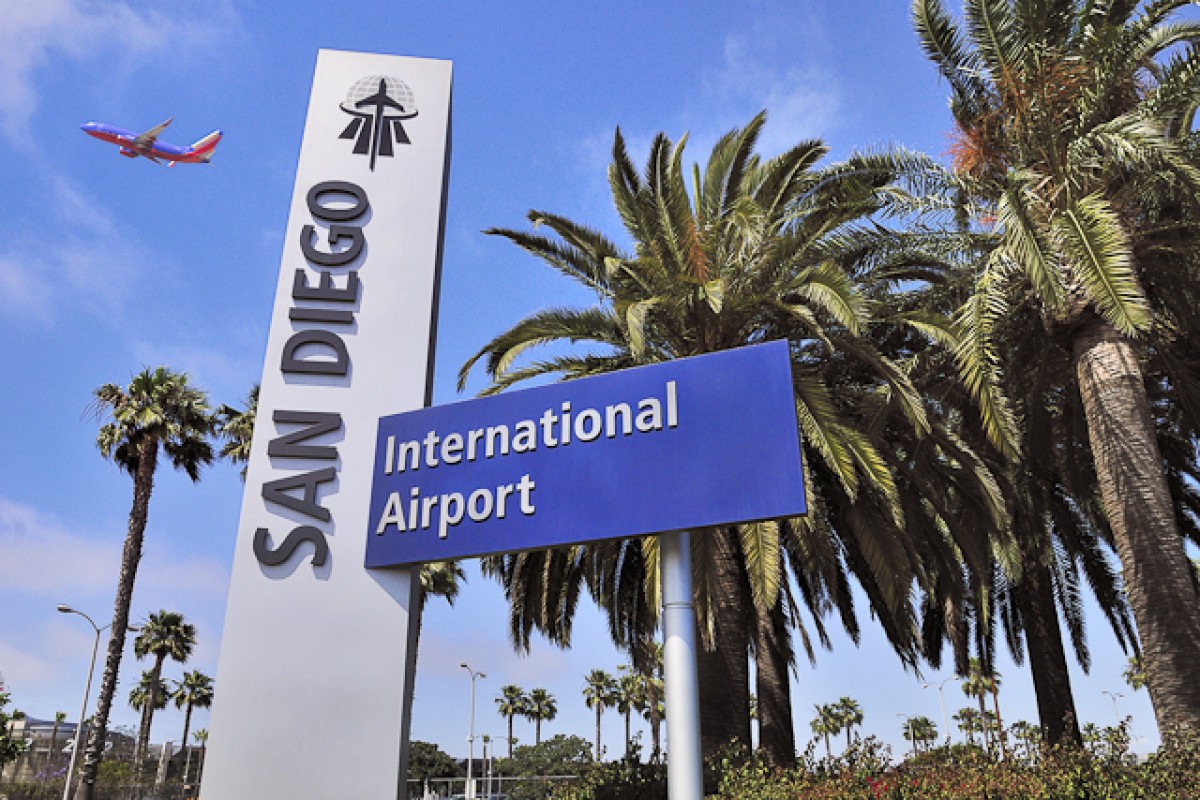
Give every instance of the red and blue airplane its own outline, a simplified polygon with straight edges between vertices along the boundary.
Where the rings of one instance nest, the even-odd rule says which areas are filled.
[[[102,123],[89,122],[81,126],[82,130],[89,135],[106,142],[118,145],[120,154],[129,158],[144,157],[156,163],[168,162],[166,166],[173,167],[177,163],[209,163],[216,146],[224,133],[219,130],[214,131],[188,147],[181,147],[158,141],[158,137],[173,120],[172,116],[162,123],[140,134]]]

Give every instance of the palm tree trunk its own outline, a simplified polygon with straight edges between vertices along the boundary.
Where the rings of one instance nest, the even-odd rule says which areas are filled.
[[[790,694],[790,674],[791,652],[781,598],[769,611],[762,611],[755,606],[756,691],[758,700],[759,746],[769,764],[778,767],[791,767],[795,765],[795,744]]]
[[[1043,737],[1048,744],[1072,743],[1082,745],[1071,686],[1070,675],[1062,640],[1048,567],[1040,561],[1031,542],[1023,536],[1018,538],[1022,568],[1021,583],[1017,593],[1020,607]]]
[[[652,747],[652,757],[656,759],[661,757],[661,718],[658,710],[660,700],[658,696],[658,689],[654,679],[647,682],[647,698],[649,710],[648,718],[651,727]]]
[[[598,764],[601,760],[601,721],[602,707],[598,699],[596,705],[595,745],[595,759]]]
[[[186,749],[187,753],[183,778],[185,783],[187,782],[188,772],[188,768],[190,765],[190,758],[191,752],[187,742],[193,708],[193,704],[189,701],[186,706],[185,717],[185,721],[181,741],[182,747]]]
[[[715,630],[715,640],[720,646],[710,650],[706,647],[697,648],[702,754],[707,760],[732,742],[749,750],[751,746],[749,698],[748,633],[741,609],[748,607],[737,600],[745,595],[743,578],[737,557],[737,546],[734,530],[720,527],[703,535],[712,536],[712,562],[714,605],[712,613]]]
[[[535,721],[535,744],[540,745],[541,722],[543,722],[539,716]]]
[[[147,719],[149,712],[149,704],[151,701],[145,701],[140,710],[138,732],[135,738],[132,758],[136,771],[140,773],[140,766],[144,753],[145,746],[144,742],[148,740],[148,733],[146,733],[144,738],[143,733],[148,731],[148,726]]]
[[[999,757],[1003,759],[1006,755],[1005,751],[1006,739],[998,702],[998,690],[993,682],[991,691],[996,719],[996,735],[997,749]]]
[[[134,759],[136,773],[140,774],[142,767],[142,762],[147,755],[150,738],[153,715],[159,703],[158,688],[161,677],[162,666],[166,657],[165,651],[156,655],[154,666],[151,671],[151,692],[147,704],[143,707],[139,727],[138,736],[135,744]]]
[[[979,725],[983,742],[983,746],[986,751],[991,752],[991,740],[989,727],[986,718],[986,713],[983,690],[980,687],[977,697],[979,708]]]
[[[152,493],[159,444],[154,437],[148,436],[142,441],[139,453],[138,469],[134,478],[134,493],[126,539],[124,545],[105,664],[93,723],[89,734],[75,800],[93,800],[95,782],[105,745],[109,715],[116,692],[118,675],[123,652],[135,579],[141,555],[150,497]]]
[[[627,760],[630,757],[631,743],[631,709],[627,709],[624,714],[625,732],[625,756]]]
[[[1073,348],[1077,375],[1101,494],[1122,565],[1131,610],[1137,626],[1149,690],[1161,736],[1167,738],[1184,729],[1200,730],[1200,684],[1195,671],[1200,661],[1200,609],[1192,573],[1176,522],[1138,358],[1132,343],[1110,324],[1096,318],[1075,334]]]
[[[48,751],[46,762],[46,770],[48,773],[54,762],[57,749],[57,737],[59,729],[59,722],[57,717],[53,726],[49,752]]]

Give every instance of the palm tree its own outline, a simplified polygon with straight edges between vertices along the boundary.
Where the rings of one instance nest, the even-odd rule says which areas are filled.
[[[247,408],[240,410],[224,404],[216,412],[218,431],[221,438],[225,440],[218,454],[235,464],[243,464],[241,474],[244,482],[246,474],[246,464],[249,458],[258,405],[260,386],[256,383],[248,393],[245,402]]]
[[[968,672],[961,685],[964,694],[978,699],[981,718],[992,717],[995,721],[995,727],[999,752],[1003,754],[1005,746],[1004,731],[1001,720],[998,702],[998,689],[1001,682],[999,676],[990,669],[985,669],[980,659],[972,658],[969,662]],[[993,700],[994,712],[985,711],[984,698],[990,694]],[[989,738],[990,726],[984,726],[985,746],[989,746]]]
[[[59,711],[55,713],[54,721],[52,729],[51,739],[46,761],[46,768],[49,769],[52,765],[58,753],[57,746],[57,737],[61,724],[66,720],[67,716],[66,712]]]
[[[598,763],[602,756],[601,745],[601,717],[604,709],[615,705],[617,700],[617,685],[615,679],[608,673],[602,670],[594,669],[585,678],[585,687],[583,692],[586,706],[595,710],[596,719],[595,728],[595,757]]]
[[[936,725],[930,718],[923,716],[905,717],[903,733],[905,739],[911,743],[914,757],[921,748],[922,744],[927,744],[937,740],[937,730]]]
[[[154,657],[151,686],[156,686],[160,684],[163,663],[168,657],[180,664],[185,663],[190,657],[195,645],[196,637],[195,627],[185,621],[182,614],[161,610],[150,614],[147,622],[142,625],[134,643],[134,653],[139,660],[149,655]],[[165,706],[166,698],[156,698],[144,706],[137,739],[135,743],[134,756],[135,763],[139,763],[148,746],[153,713]]]
[[[917,716],[909,720],[909,728],[913,738],[914,746],[919,746],[926,749],[934,742],[938,740],[938,732],[937,727],[933,720],[925,716]]]
[[[683,164],[683,146],[660,134],[652,146],[644,180],[637,175],[618,130],[609,174],[613,198],[635,248],[627,252],[594,230],[552,214],[531,211],[530,220],[554,235],[495,229],[487,232],[507,238],[596,293],[598,305],[582,309],[552,309],[529,316],[485,345],[460,370],[460,387],[481,360],[492,382],[485,395],[546,374],[568,379],[787,336],[793,340],[796,399],[813,488],[808,519],[713,529],[693,539],[696,604],[700,625],[701,733],[706,754],[733,740],[750,745],[748,654],[752,648],[758,665],[762,745],[783,762],[793,759],[788,675],[794,602],[783,590],[789,568],[803,585],[802,600],[812,611],[820,643],[828,643],[820,618],[834,608],[853,637],[857,635],[846,572],[857,575],[895,647],[910,664],[917,657],[910,589],[918,558],[903,536],[899,492],[882,447],[861,431],[882,413],[919,430],[927,416],[904,370],[878,352],[866,337],[874,304],[855,282],[872,282],[871,268],[890,265],[886,245],[864,234],[865,220],[904,193],[888,188],[897,159],[856,156],[846,163],[813,170],[826,149],[818,142],[803,142],[775,159],[763,160],[753,153],[765,114],[720,139],[704,169],[695,168],[690,192]],[[611,635],[637,659],[657,621],[657,541],[652,539],[582,546],[489,559],[484,568],[504,582],[515,644],[525,647],[532,628],[563,645],[570,640],[570,621],[583,583],[609,615]],[[555,342],[576,343],[576,349],[525,365],[517,359],[532,348]],[[853,409],[833,387],[852,373],[862,405]],[[879,289],[904,278],[895,270],[875,281]]]
[[[1142,642],[1149,688],[1161,732],[1200,727],[1200,687],[1190,674],[1200,659],[1200,609],[1153,420],[1142,364],[1147,353],[1175,348],[1179,321],[1190,318],[1195,278],[1191,271],[1171,273],[1145,246],[1147,237],[1195,248],[1194,233],[1178,223],[1164,236],[1162,226],[1145,225],[1162,195],[1193,208],[1200,175],[1171,137],[1190,128],[1200,51],[1175,47],[1199,40],[1193,23],[1175,20],[1186,1],[1132,2],[964,0],[965,29],[948,14],[940,0],[913,0],[913,10],[923,47],[950,84],[956,128],[955,162],[964,185],[998,227],[999,244],[980,269],[974,293],[960,311],[964,335],[958,359],[994,441],[1012,450],[1014,419],[1000,390],[1003,360],[992,344],[991,329],[1012,300],[1037,304],[1047,333],[1070,352],[1103,505],[1124,571],[1130,606]],[[1185,392],[1189,374],[1176,368],[1166,378],[1175,392]],[[1185,409],[1189,427],[1196,430],[1196,414]]]
[[[1023,720],[1020,720],[1009,726],[1009,731],[1017,742],[1021,744],[1024,756],[1027,761],[1033,763],[1042,740],[1042,732],[1040,727]]]
[[[201,749],[197,770],[197,775],[196,782],[199,782],[202,774],[205,758],[207,741],[209,736],[208,729],[199,729],[192,734],[194,742],[200,745]]]
[[[181,708],[185,709],[184,727],[180,741],[187,750],[183,779],[186,785],[190,771],[191,749],[187,744],[193,709],[198,708],[210,708],[214,698],[213,679],[196,669],[183,674],[182,680],[176,682],[172,698],[177,709]]]
[[[827,760],[832,760],[832,755],[830,743],[830,736],[836,734],[842,730],[842,719],[835,704],[814,705],[816,715],[810,722],[810,727],[814,733],[823,737],[827,755]]]
[[[465,581],[465,573],[456,561],[437,561],[422,563],[417,570],[417,578],[420,584],[416,628],[413,643],[413,664],[419,653],[422,626],[421,622],[427,601],[431,596],[443,597],[449,605],[453,606],[460,590],[460,584]]]
[[[961,709],[952,716],[959,728],[967,737],[969,743],[973,745],[975,743],[974,736],[975,731],[981,730],[982,721],[982,717],[981,713],[968,707]]]
[[[534,688],[529,694],[524,714],[535,722],[535,744],[540,744],[541,738],[541,725],[543,721],[551,721],[557,716],[557,707],[555,698],[546,690],[542,688]]]
[[[617,681],[615,706],[617,710],[624,718],[625,748],[625,757],[630,759],[632,746],[631,729],[631,719],[634,711],[640,711],[646,707],[647,695],[642,675],[630,666],[621,664],[617,669],[622,673]]]
[[[1127,663],[1122,673],[1122,677],[1131,688],[1136,691],[1145,687],[1146,683],[1146,679],[1141,657],[1135,655],[1128,658]]]
[[[154,670],[147,670],[142,673],[140,681],[129,693],[129,704],[135,710],[140,712],[143,727],[148,716],[156,710],[161,710],[166,707],[169,696],[169,688],[164,679],[154,674]],[[135,768],[135,773],[140,777],[142,763],[145,753],[145,746],[139,749],[138,744],[140,740],[140,736],[135,742],[133,757]]]
[[[853,728],[863,722],[864,715],[858,702],[852,698],[844,696],[833,705],[840,721],[841,728],[846,732],[847,750],[852,746],[851,736]]]
[[[189,384],[187,376],[161,367],[136,374],[127,387],[107,383],[96,390],[93,408],[98,418],[106,419],[96,439],[101,453],[133,477],[134,491],[114,605],[114,613],[93,725],[90,729],[82,766],[77,797],[81,800],[92,800],[95,781],[107,734],[108,719],[115,693],[129,618],[129,612],[148,516],[149,505],[160,449],[165,453],[175,468],[182,470],[194,481],[198,481],[200,469],[213,461],[213,452],[210,442],[215,423],[204,393]]]
[[[964,694],[978,700],[979,710],[977,719],[982,720],[986,714],[984,699],[989,691],[987,678],[978,659],[971,658],[969,670],[962,682],[961,687]],[[990,749],[990,741],[989,730],[987,726],[981,726],[985,749]]]
[[[663,670],[663,649],[661,644],[656,643],[645,648],[645,658],[638,659],[629,667],[638,674],[644,698],[640,709],[651,728],[652,749],[651,758],[656,761],[661,755],[661,724],[665,714]]]
[[[495,698],[499,713],[506,718],[508,727],[508,758],[512,759],[513,735],[513,720],[515,716],[527,716],[530,699],[523,689],[512,684],[501,687],[501,694]]]

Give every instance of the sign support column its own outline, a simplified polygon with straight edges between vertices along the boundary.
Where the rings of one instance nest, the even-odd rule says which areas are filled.
[[[690,536],[687,532],[673,532],[659,535],[663,607],[664,645],[664,682],[668,743],[668,800],[701,800],[704,795],[699,713],[696,627],[691,574]]]

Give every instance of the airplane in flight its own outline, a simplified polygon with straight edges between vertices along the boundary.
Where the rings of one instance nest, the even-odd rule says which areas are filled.
[[[81,126],[82,130],[89,135],[106,142],[118,145],[120,154],[129,158],[144,157],[156,163],[168,162],[166,166],[173,167],[177,163],[209,163],[216,146],[224,133],[219,130],[214,131],[188,147],[181,147],[158,141],[158,137],[173,120],[172,116],[162,123],[140,134],[103,123],[89,122]]]

